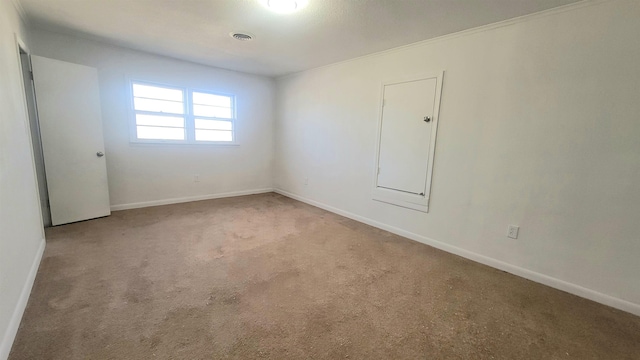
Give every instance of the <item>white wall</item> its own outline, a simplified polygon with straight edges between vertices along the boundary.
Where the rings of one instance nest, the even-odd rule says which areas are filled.
[[[99,73],[110,198],[112,206],[153,202],[181,198],[196,198],[232,192],[241,192],[272,188],[274,81],[270,78],[219,69],[154,55],[79,38],[33,29],[32,34],[33,54],[98,68]],[[131,144],[129,136],[129,105],[127,76],[136,79],[234,94],[237,96],[237,135],[241,146],[165,145]],[[196,173],[200,181],[194,183]]]
[[[8,355],[28,297],[44,246],[44,241],[35,174],[33,166],[28,124],[22,86],[21,72],[15,38],[16,33],[28,45],[27,32],[10,0],[0,0],[0,359],[5,359]]]
[[[579,5],[455,35],[280,78],[277,83],[275,187],[315,203],[491,265],[639,314],[640,310],[640,41],[640,1],[620,0]],[[429,214],[371,200],[380,87],[384,80],[441,70],[445,72]],[[506,238],[508,223],[521,226],[518,240]]]

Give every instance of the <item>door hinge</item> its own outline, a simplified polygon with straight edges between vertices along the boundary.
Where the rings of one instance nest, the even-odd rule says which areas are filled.
[[[34,78],[33,71],[29,71],[31,81],[32,80],[34,80]]]

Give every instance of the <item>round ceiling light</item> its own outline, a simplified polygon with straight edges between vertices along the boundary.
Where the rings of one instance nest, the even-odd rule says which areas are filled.
[[[266,4],[269,9],[275,12],[280,13],[291,13],[299,10],[303,8],[307,4],[307,0],[266,0]]]

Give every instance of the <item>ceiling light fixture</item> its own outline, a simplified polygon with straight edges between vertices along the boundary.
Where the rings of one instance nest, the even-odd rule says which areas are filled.
[[[232,38],[242,41],[249,41],[254,39],[254,36],[251,35],[246,33],[239,33],[233,32],[229,34]]]
[[[271,10],[278,13],[291,13],[299,10],[303,8],[307,5],[308,0],[263,0],[263,3]]]

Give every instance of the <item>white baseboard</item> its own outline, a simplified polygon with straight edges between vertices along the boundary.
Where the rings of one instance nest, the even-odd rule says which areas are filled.
[[[271,192],[275,191],[271,188],[267,188],[263,189],[256,189],[239,191],[223,193],[213,194],[167,199],[133,203],[114,205],[111,206],[111,211],[115,211],[140,208],[155,206],[165,205],[189,202],[222,198],[258,194]]]
[[[275,189],[272,191],[291,198],[323,209],[337,214],[390,232],[431,246],[439,249],[477,262],[524,278],[609,306],[624,311],[640,316],[640,304],[636,304],[622,299],[617,298],[571,283],[546,275],[510,264],[454,246],[429,238],[346,211],[279,189]]]
[[[0,359],[4,360],[8,358],[12,346],[29,299],[30,294],[33,286],[40,263],[43,255],[46,243],[44,238],[43,238],[34,259],[29,273],[9,323],[3,339],[0,343]]]

